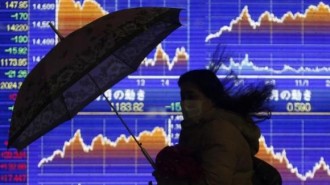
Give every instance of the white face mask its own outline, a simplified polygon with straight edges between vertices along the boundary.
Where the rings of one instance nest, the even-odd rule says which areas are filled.
[[[202,114],[202,103],[204,103],[200,100],[185,100],[181,102],[182,110],[184,117],[184,119],[188,119],[194,122],[198,122],[201,118]]]

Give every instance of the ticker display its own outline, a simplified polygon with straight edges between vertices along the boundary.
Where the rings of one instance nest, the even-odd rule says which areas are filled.
[[[0,5],[0,72],[0,128],[1,132],[0,137],[1,144],[0,151],[0,184],[7,184],[16,183],[26,184],[27,180],[27,151],[22,151],[20,152],[6,149],[6,145],[8,137],[9,125],[14,102],[17,95],[17,92],[28,73],[28,59],[29,27],[28,23],[29,15],[29,1],[1,1]]]
[[[89,184],[104,185],[108,184],[141,185],[155,180],[152,175],[153,169],[105,99],[107,98],[120,114],[153,159],[164,146],[177,144],[181,127],[180,122],[183,118],[181,114],[180,97],[177,81],[180,75],[188,70],[206,68],[218,44],[225,46],[228,63],[220,68],[217,74],[220,79],[233,70],[241,77],[237,84],[248,84],[258,82],[275,84],[275,88],[272,93],[271,102],[274,109],[272,118],[259,124],[262,132],[258,156],[278,169],[282,176],[284,185],[327,185],[330,181],[330,122],[330,51],[330,6],[330,1],[287,1],[273,0],[257,2],[253,0],[229,1],[210,0],[206,1],[194,0],[47,0],[14,1],[0,1],[0,184],[27,184],[54,185],[58,184],[77,185]],[[142,62],[137,71],[104,92],[104,96],[99,96],[70,120],[60,125],[21,151],[7,148],[9,126],[15,100],[19,89],[27,76],[49,51],[59,42],[59,38],[50,27],[49,22],[65,37],[77,29],[106,14],[127,8],[152,6],[183,8],[180,18],[183,25],[155,48]]]

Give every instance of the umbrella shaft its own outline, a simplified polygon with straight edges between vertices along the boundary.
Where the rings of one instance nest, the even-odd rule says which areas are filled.
[[[143,154],[155,170],[155,163],[150,156],[146,150],[142,147],[142,143],[139,142],[134,135],[130,129],[122,118],[119,114],[115,107],[113,106],[107,97],[103,92],[102,95],[105,99],[109,106],[113,109],[117,116],[120,120],[121,122],[127,130],[131,136],[132,136],[134,140],[140,148]],[[102,91],[95,81],[92,76],[89,73],[87,74],[92,81],[100,92],[102,92]]]
[[[52,29],[57,35],[60,39],[61,40],[65,39],[64,38],[62,35],[55,27],[50,21],[49,24],[49,25]]]
[[[134,140],[140,148],[142,153],[143,153],[146,158],[155,170],[155,164],[151,157],[148,153],[144,147],[143,149],[142,143],[139,142],[134,135],[130,129],[119,114],[117,110],[115,108],[110,102],[107,98],[104,93],[102,95],[104,96],[106,100],[109,105],[115,112],[118,117],[121,121],[124,126],[133,138]]]

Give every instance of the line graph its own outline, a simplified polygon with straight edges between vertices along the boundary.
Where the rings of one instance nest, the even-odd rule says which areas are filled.
[[[278,33],[287,34],[292,33],[301,36],[308,34],[318,32],[316,34],[327,33],[325,28],[329,25],[328,17],[330,16],[330,10],[329,6],[321,2],[316,6],[312,5],[308,7],[304,13],[296,13],[288,12],[278,19],[274,14],[267,11],[260,15],[257,21],[254,21],[249,13],[247,5],[244,7],[240,15],[236,19],[232,20],[229,26],[222,26],[218,32],[209,34],[205,39],[206,42],[218,37],[220,37],[224,34],[231,32],[238,34],[244,34],[244,32],[248,32],[251,34],[255,33],[258,34],[256,31],[261,31],[261,34],[264,33],[270,36]],[[268,40],[272,43],[276,43],[276,40]],[[303,40],[304,37],[301,37],[301,43],[304,43]],[[283,35],[283,40],[285,37]]]
[[[159,75],[170,74],[168,75],[179,74],[183,72],[181,71],[186,71],[188,67],[189,55],[186,50],[189,48],[189,42],[187,34],[187,30],[183,30],[184,33],[177,36],[174,35],[173,37],[179,37],[174,41],[166,40],[156,48],[150,55],[150,57],[145,58],[142,62],[141,68],[138,70],[137,74],[155,75]],[[64,37],[76,30],[98,18],[111,12],[107,11],[103,8],[101,4],[94,0],[86,0],[82,2],[73,0],[58,0],[58,5],[56,9],[56,24],[59,31]],[[168,51],[164,50],[165,45],[170,52],[174,54],[171,60]],[[182,19],[189,20],[186,18],[180,18]],[[146,68],[154,68],[151,70]]]
[[[229,61],[229,64],[222,67],[222,69],[228,71],[233,70],[240,74],[244,74],[244,73],[248,74],[257,75],[282,75],[280,76],[288,75],[286,76],[293,75],[297,75],[302,74],[307,75],[326,74],[330,74],[330,67],[321,66],[307,67],[302,66],[296,69],[284,63],[282,69],[273,69],[272,67],[266,66],[259,66],[255,65],[255,63],[249,59],[249,56],[250,55],[246,54],[241,62],[236,62],[232,57]]]
[[[235,61],[246,60],[247,55],[254,65],[250,65],[246,70],[238,69],[240,72],[244,71],[251,75],[255,74],[264,75],[275,75],[283,72],[283,75],[292,75],[296,74],[311,75],[329,75],[329,57],[327,53],[323,52],[325,48],[329,47],[329,34],[325,31],[329,24],[328,19],[330,16],[330,6],[320,1],[317,5],[310,5],[302,12],[296,12],[288,11],[281,15],[276,16],[274,12],[265,11],[252,17],[248,5],[243,6],[236,18],[220,26],[214,31],[209,28],[210,32],[205,38],[205,42],[211,46],[217,43],[226,43],[231,57]],[[210,2],[214,14],[219,14],[214,10],[219,4]],[[208,22],[214,27],[215,20],[213,19]],[[225,67],[228,70],[230,66],[237,70],[237,63],[236,68],[230,64]],[[256,66],[265,66],[261,67],[256,68]]]
[[[277,85],[273,101],[276,109],[273,113],[273,118],[268,122],[260,124],[263,135],[260,141],[260,151],[259,156],[277,167],[285,177],[284,185],[326,185],[329,180],[330,151],[328,130],[330,91],[330,53],[326,52],[330,49],[330,35],[327,31],[330,17],[329,1],[310,1],[284,2],[275,0],[258,2],[252,0],[240,1],[227,1],[209,0],[204,2],[189,0],[157,0],[153,1],[139,0],[135,1],[67,0],[31,0],[30,60],[34,66],[51,46],[33,44],[33,39],[54,38],[55,34],[50,30],[46,30],[42,22],[53,22],[64,36],[69,34],[74,30],[103,15],[122,9],[143,6],[165,6],[182,8],[183,27],[156,47],[154,51],[146,58],[136,72],[116,85],[111,92],[112,101],[117,97],[125,97],[126,92],[143,92],[143,99],[134,101],[121,99],[114,103],[118,106],[137,103],[143,106],[143,111],[135,112],[122,112],[136,136],[140,137],[154,156],[164,143],[176,143],[179,132],[179,121],[171,117],[180,117],[180,113],[169,111],[164,107],[180,100],[177,82],[179,75],[190,69],[204,68],[210,59],[216,45],[222,42],[226,47],[231,60],[219,70],[218,77],[223,78],[230,70],[234,70],[242,79],[241,84],[260,80]],[[150,166],[142,157],[139,150],[131,142],[125,130],[107,106],[103,98],[98,98],[71,120],[56,128],[28,148],[28,184],[52,185],[57,184],[117,184],[130,185],[144,184],[153,179]],[[48,11],[32,8],[44,3],[53,4],[55,8]],[[301,105],[308,105],[309,111],[294,110]],[[108,157],[110,152],[115,154]],[[155,140],[153,134],[157,135]]]
[[[56,24],[59,31],[64,37],[66,36],[73,31],[79,28],[108,13],[108,12],[103,9],[96,1],[92,0],[85,0],[82,4],[73,0],[58,0],[58,4],[56,12]]]
[[[42,183],[79,182],[83,184],[91,181],[89,177],[81,177],[82,173],[89,176],[99,179],[92,182],[125,183],[129,184],[154,179],[151,175],[152,170],[150,165],[141,152],[137,145],[121,124],[117,118],[107,116],[100,119],[101,117],[87,118],[83,116],[70,121],[59,128],[59,129],[47,136],[44,136],[37,145],[38,151],[33,150],[29,153],[32,157],[30,171],[38,174],[38,178],[32,179],[31,184],[35,181]],[[164,134],[167,127],[167,122],[163,123],[159,122],[159,118],[139,119],[134,116],[126,116],[125,120],[128,125],[136,135],[140,142],[154,160],[158,151],[169,143],[169,138]],[[72,133],[72,137],[61,141],[59,134],[65,134]],[[48,176],[57,177],[63,176],[61,175],[72,174],[64,179],[55,178],[49,179]],[[53,143],[52,147],[46,143]],[[39,159],[40,154],[44,156]],[[127,174],[127,178],[122,178]],[[108,177],[108,179],[103,178]]]
[[[189,56],[184,47],[178,48],[176,50],[175,55],[171,60],[168,54],[163,49],[161,44],[159,44],[156,48],[156,50],[153,58],[145,58],[142,62],[140,67],[138,70],[137,74],[142,75],[140,74],[151,75],[159,75],[161,71],[163,74],[165,73],[169,75],[173,75],[177,74],[178,75],[180,74],[187,69],[189,58]],[[153,70],[148,69],[148,68],[152,68]]]
[[[271,164],[276,168],[278,169],[281,174],[283,181],[284,181],[291,184],[300,184],[304,181],[319,181],[321,178],[323,182],[329,181],[330,177],[330,170],[329,165],[325,162],[323,157],[321,157],[319,161],[315,163],[315,166],[305,174],[301,174],[297,168],[292,165],[287,157],[285,150],[284,150],[280,153],[275,153],[273,147],[268,147],[267,145],[264,137],[260,137],[260,148],[258,153],[256,156]]]
[[[112,163],[117,162],[129,164],[134,165],[138,165],[133,161],[127,160],[127,158],[134,157],[139,158],[136,160],[143,160],[143,156],[141,154],[137,154],[138,150],[136,144],[131,136],[127,137],[123,135],[119,136],[115,141],[111,141],[104,136],[100,135],[95,137],[90,145],[85,144],[81,135],[81,131],[77,130],[72,138],[64,144],[62,150],[56,150],[50,157],[44,158],[39,162],[38,167],[47,167],[49,164],[57,166],[57,164],[61,164],[61,160],[63,161],[62,164],[75,165],[81,166],[85,164],[94,164],[100,167],[107,165],[102,162],[106,162],[105,160],[111,160],[107,162]],[[165,132],[162,128],[155,127],[151,132],[146,131],[142,131],[137,138],[151,153],[153,158],[155,158],[155,154],[168,144],[168,140],[167,142]],[[100,161],[90,160],[91,159],[103,159]],[[79,160],[72,161],[72,157]],[[83,154],[87,154],[86,158]],[[126,159],[122,161],[121,159]],[[86,159],[89,159],[87,162]],[[74,164],[70,163],[73,162]]]
[[[80,129],[76,130],[71,138],[66,138],[62,147],[52,151],[48,151],[44,157],[38,159],[38,168],[41,172],[41,176],[44,174],[56,174],[60,176],[63,173],[68,173],[76,175],[87,173],[95,175],[105,175],[109,176],[120,171],[121,173],[141,175],[140,173],[152,170],[150,166],[144,158],[130,136],[120,135],[111,139],[102,134],[95,135],[88,141],[84,141],[84,135]],[[281,174],[284,181],[294,185],[309,182],[328,182],[330,179],[330,171],[328,163],[322,156],[317,159],[303,172],[296,160],[292,159],[295,155],[292,155],[292,149],[288,148],[280,150],[275,150],[273,145],[279,145],[276,141],[276,136],[279,135],[286,138],[290,137],[290,133],[279,133],[275,127],[272,133],[268,133],[266,128],[263,129],[265,136],[262,136],[259,141],[260,148],[257,157],[262,159],[271,164],[278,169]],[[148,130],[141,130],[137,135],[140,140],[154,159],[157,152],[165,146],[169,144],[167,133],[162,127],[156,127],[150,126]],[[103,119],[107,125],[111,123]],[[316,148],[312,148],[313,152],[317,152]],[[85,130],[89,128],[79,126]],[[298,132],[294,137],[299,137]],[[320,151],[326,148],[319,148]],[[268,144],[271,140],[273,144]],[[296,133],[293,129],[291,132]],[[273,125],[279,123],[271,123]],[[297,127],[292,125],[292,128]]]

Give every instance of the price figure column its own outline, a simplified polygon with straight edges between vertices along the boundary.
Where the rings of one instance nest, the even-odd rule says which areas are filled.
[[[29,40],[29,49],[30,53],[29,58],[29,70],[32,70],[49,51],[55,46],[57,42],[56,35],[49,25],[50,22],[57,27],[56,17],[55,19],[56,13],[56,5],[54,0],[31,0],[29,5],[30,13],[29,25],[30,29]]]
[[[28,1],[20,0],[6,0],[0,2],[0,51],[0,184],[26,184],[27,180],[27,152],[24,150],[19,152],[14,149],[7,149],[8,135],[12,112],[14,108],[14,103],[19,89],[28,73],[28,59],[29,27],[28,23],[29,19],[29,5]]]

